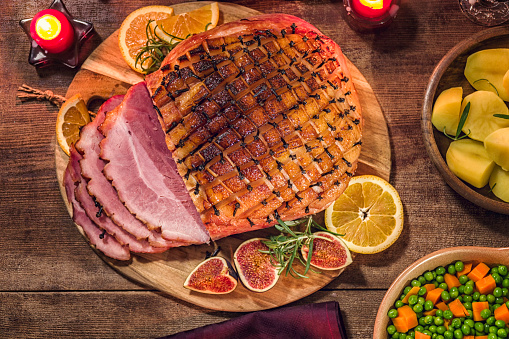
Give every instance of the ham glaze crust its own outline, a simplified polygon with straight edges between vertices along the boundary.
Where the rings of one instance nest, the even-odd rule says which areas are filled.
[[[212,239],[271,226],[279,219],[291,220],[322,211],[344,191],[356,169],[360,153],[363,120],[358,98],[344,57],[339,46],[310,24],[294,16],[282,14],[270,14],[228,23],[192,37],[179,44],[165,59],[160,69],[145,79],[166,137],[166,143],[177,165],[177,169]]]

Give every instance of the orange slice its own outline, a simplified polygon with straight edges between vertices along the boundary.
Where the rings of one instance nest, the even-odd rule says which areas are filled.
[[[90,122],[90,116],[88,110],[84,101],[80,95],[76,94],[64,102],[59,111],[56,124],[56,130],[57,142],[65,153],[69,156],[69,147],[79,139],[80,128]]]
[[[157,20],[154,26],[154,31],[158,37],[168,43],[174,43],[183,40],[190,36],[216,27],[219,19],[219,10],[218,3],[216,2],[210,4],[189,12],[174,16],[165,19]]]
[[[147,25],[150,20],[159,20],[168,18],[173,15],[173,8],[166,6],[147,6],[136,10],[126,17],[121,26],[119,32],[119,45],[122,56],[128,65],[134,70],[140,73],[145,73],[144,69],[149,69],[151,62],[150,60],[145,60],[142,69],[140,62],[136,63],[136,59],[141,47],[145,46],[147,39]],[[140,60],[143,59],[144,55],[142,55]]]

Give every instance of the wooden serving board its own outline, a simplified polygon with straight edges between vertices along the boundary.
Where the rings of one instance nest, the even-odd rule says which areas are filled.
[[[319,273],[310,272],[307,279],[297,279],[290,276],[281,276],[275,287],[264,293],[251,292],[240,283],[232,293],[224,295],[211,295],[193,292],[182,286],[189,273],[205,258],[206,252],[214,251],[214,244],[209,245],[191,246],[171,249],[161,254],[135,254],[130,262],[125,263],[111,259],[96,250],[97,254],[114,269],[137,282],[202,307],[223,311],[244,312],[268,309],[284,305],[310,295],[325,286],[340,274],[344,270],[326,271]],[[143,76],[131,70],[124,62],[121,56],[117,41],[118,31],[109,37],[91,54],[73,80],[67,92],[67,98],[79,92],[88,104],[97,99],[106,99],[113,95],[124,94],[131,85],[144,80]],[[364,117],[363,145],[357,174],[373,174],[389,180],[391,165],[390,145],[388,131],[382,111],[370,86],[356,67],[348,60],[348,64],[356,88],[359,94]],[[255,237],[266,237],[277,232],[273,228],[226,237],[216,242],[221,249],[219,254],[230,260],[235,250],[243,241]],[[220,3],[220,23],[232,21],[260,14],[261,13],[236,4]],[[56,165],[58,180],[62,184],[63,173],[69,157],[55,144]],[[189,11],[207,4],[207,2],[193,2],[174,5],[175,14]],[[323,212],[317,215],[317,220],[323,224]],[[63,185],[59,185],[66,204],[67,202]],[[68,210],[72,215],[72,207],[67,203]]]

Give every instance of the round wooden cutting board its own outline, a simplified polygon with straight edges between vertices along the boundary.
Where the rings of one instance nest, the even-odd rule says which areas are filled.
[[[174,248],[159,254],[134,254],[132,260],[125,263],[111,259],[96,251],[101,258],[119,272],[137,282],[202,307],[223,311],[244,312],[268,309],[284,305],[310,295],[325,286],[340,274],[344,270],[326,271],[320,273],[308,272],[309,279],[299,279],[283,275],[273,289],[263,293],[251,292],[240,283],[232,293],[224,295],[211,295],[194,292],[183,287],[183,283],[189,274],[205,257],[207,252],[213,252],[215,244]],[[123,61],[118,45],[118,31],[109,37],[91,54],[73,80],[65,97],[80,93],[88,104],[97,99],[106,99],[113,95],[124,94],[131,85],[144,80],[143,76],[131,70]],[[356,67],[348,60],[348,65],[356,88],[359,94],[364,118],[363,143],[357,174],[373,174],[389,180],[391,165],[391,157],[388,130],[382,111],[370,86]],[[266,237],[277,232],[273,228],[226,237],[215,242],[222,249],[218,254],[230,260],[235,250],[241,242],[254,237]],[[228,22],[260,14],[254,10],[234,4],[220,3],[219,8],[221,13],[219,23]],[[62,182],[63,173],[69,157],[55,144],[56,168],[59,182]],[[187,12],[211,2],[193,2],[174,5],[175,14]],[[61,183],[60,188],[70,214],[72,214],[72,208],[67,202],[64,190]],[[323,211],[314,218],[323,224]]]

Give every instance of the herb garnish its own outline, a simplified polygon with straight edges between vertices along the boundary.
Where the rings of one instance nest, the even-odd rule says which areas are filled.
[[[494,117],[505,119],[509,119],[509,115],[505,114],[493,114]]]
[[[283,221],[278,218],[278,224],[274,225],[276,229],[283,232],[276,236],[272,236],[267,240],[262,242],[269,247],[269,251],[260,251],[269,254],[277,261],[278,272],[279,276],[286,268],[286,275],[290,274],[294,277],[299,278],[309,278],[305,275],[310,270],[311,256],[313,249],[313,240],[318,238],[330,241],[328,238],[313,234],[311,231],[311,227],[330,233],[337,236],[343,236],[327,229],[315,222],[311,215],[310,217],[291,221]],[[305,266],[304,275],[298,272],[292,267],[296,258]],[[303,246],[309,247],[309,254],[306,262],[301,258],[300,251]],[[305,223],[307,223],[304,232],[292,230],[290,227],[299,225]]]
[[[178,43],[185,39],[168,34],[172,38],[171,43],[165,41],[157,35],[156,31],[158,28],[164,31],[164,30],[156,24],[152,30],[151,24],[155,20],[149,20],[146,27],[146,32],[147,40],[144,46],[140,48],[135,60],[135,66],[139,64],[143,72],[147,74],[158,70],[165,57]],[[148,60],[149,68],[144,66]]]
[[[470,102],[468,102],[465,107],[460,118],[460,120],[457,128],[456,135],[453,137],[447,134],[444,126],[444,134],[449,138],[453,140],[458,140],[462,139],[466,137],[470,134],[470,130],[469,129],[469,133],[465,135],[460,137],[461,132],[468,116],[470,109]]]

